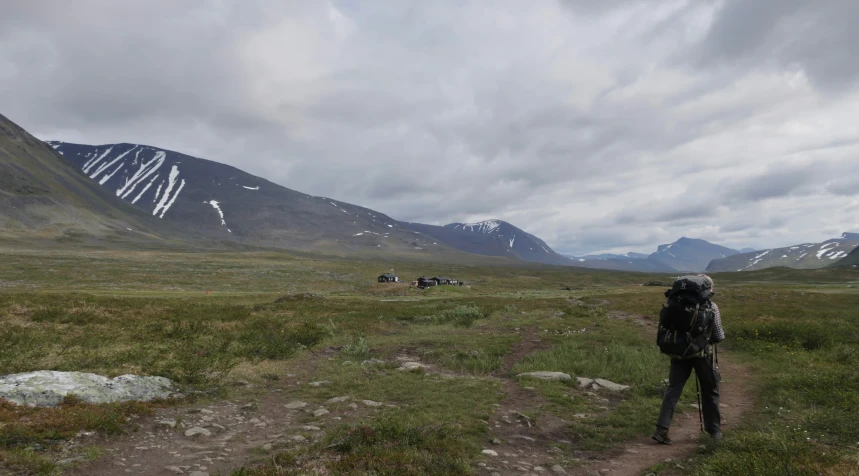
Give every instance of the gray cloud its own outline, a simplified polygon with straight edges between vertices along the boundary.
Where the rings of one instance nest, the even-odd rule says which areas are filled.
[[[558,251],[577,254],[595,251],[650,251],[685,234],[733,246],[773,246],[827,238],[826,233],[858,226],[854,208],[843,204],[853,196],[852,162],[859,150],[854,124],[859,116],[857,34],[848,22],[858,14],[856,2],[626,0],[595,2],[580,0],[421,2],[278,0],[176,2],[168,0],[137,2],[43,0],[39,2],[8,2],[0,19],[0,104],[5,114],[42,138],[97,143],[126,141],[159,146],[234,165],[299,191],[364,205],[402,220],[435,223],[503,218],[544,239]]]
[[[859,59],[854,48],[849,46],[859,44],[859,32],[855,27],[855,19],[859,17],[859,3],[852,0],[832,0],[824,2],[809,2],[802,0],[768,0],[760,1],[728,0],[717,16],[701,48],[698,59],[703,63],[718,63],[730,65],[739,62],[746,68],[750,63],[771,62],[778,67],[801,67],[815,83],[824,88],[854,88],[859,74]]]

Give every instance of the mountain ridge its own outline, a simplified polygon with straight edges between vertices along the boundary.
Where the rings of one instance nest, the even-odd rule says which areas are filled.
[[[541,263],[569,265],[571,260],[558,255],[541,239],[502,220],[489,220],[475,224],[455,223],[441,227],[398,221],[383,213],[330,198],[315,196],[292,190],[225,164],[147,145],[127,143],[92,145],[47,141],[51,147],[77,165],[82,173],[123,200],[158,219],[181,224],[185,227],[224,240],[301,250],[406,254],[410,256],[465,253]]]
[[[764,249],[748,253],[743,253],[723,259],[716,259],[707,266],[707,272],[750,271],[779,266],[785,266],[800,269],[814,269],[826,267],[835,264],[852,253],[859,244],[859,233],[844,232],[840,238],[834,238],[818,243],[806,243],[778,248]]]

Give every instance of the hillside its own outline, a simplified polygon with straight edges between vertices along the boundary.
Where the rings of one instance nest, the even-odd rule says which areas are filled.
[[[625,258],[613,257],[609,258],[587,259],[583,257],[578,259],[574,266],[596,269],[602,269],[622,271],[648,272],[661,273],[670,273],[679,271],[657,260],[634,258]]]
[[[802,269],[813,269],[826,267],[835,263],[841,264],[839,259],[847,257],[859,244],[859,233],[845,233],[839,238],[827,240],[821,243],[807,243],[786,247],[762,250],[734,255],[724,259],[717,259],[711,262],[706,269],[711,272],[740,271],[749,271],[780,266]]]
[[[488,220],[477,223],[454,223],[443,226],[426,225],[415,223],[402,223],[408,229],[424,234],[459,250],[474,254],[509,257],[530,262],[559,265],[570,265],[574,264],[573,260],[556,253],[541,239],[522,230],[509,223],[499,220]]]
[[[374,210],[323,197],[313,196],[292,190],[227,165],[149,146],[124,143],[95,146],[52,141],[48,143],[72,162],[95,183],[102,186],[112,194],[161,221],[177,224],[202,237],[254,245],[350,255],[407,256],[462,260],[465,253],[552,264],[569,264],[570,260],[555,253],[541,240],[505,222],[495,221],[472,225],[455,224],[444,227],[401,222]]]
[[[86,242],[90,240],[120,242],[147,242],[157,238],[157,230],[167,230],[149,217],[124,203],[79,173],[73,164],[59,155],[52,148],[0,114],[0,239],[31,243],[40,240],[62,240],[72,242]]]

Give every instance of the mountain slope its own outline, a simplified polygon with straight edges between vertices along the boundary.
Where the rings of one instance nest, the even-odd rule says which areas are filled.
[[[780,266],[803,269],[814,269],[828,266],[847,256],[859,245],[859,233],[844,233],[841,238],[832,239],[819,243],[808,243],[787,247],[759,251],[734,255],[724,259],[718,259],[711,262],[707,268],[709,272],[732,271],[748,271]]]
[[[461,252],[554,264],[569,264],[570,260],[556,254],[540,239],[506,223],[498,222],[494,227],[456,224],[441,227],[400,222],[379,212],[331,199],[313,196],[291,190],[227,165],[148,146],[124,143],[95,146],[49,141],[51,146],[77,165],[83,173],[119,198],[139,208],[158,220],[180,224],[184,228],[205,236],[257,245],[340,253],[403,254],[422,256],[448,255],[460,259]]]
[[[712,260],[735,255],[738,251],[702,240],[683,237],[673,243],[658,246],[657,252],[650,255],[647,259],[660,262],[679,272],[699,272],[704,271]]]
[[[573,260],[554,252],[543,240],[520,229],[509,223],[499,220],[489,220],[477,223],[454,223],[443,226],[427,225],[415,223],[403,223],[411,230],[429,236],[454,248],[470,253],[483,255],[507,257],[532,262],[559,265],[570,265],[574,264]]]
[[[11,240],[56,239],[60,238],[69,241],[80,241],[109,239],[115,241],[149,241],[157,236],[155,229],[165,229],[144,214],[125,204],[79,173],[71,163],[59,155],[43,142],[37,139],[0,114],[0,237]]]
[[[144,211],[159,220],[175,223],[202,236],[256,245],[322,251],[351,253],[364,251],[374,253],[395,251],[399,253],[423,254],[448,253],[454,251],[438,243],[434,244],[406,229],[390,217],[372,210],[322,197],[316,197],[291,190],[227,165],[149,146],[122,143],[95,146],[57,142],[48,143],[78,166],[82,172],[117,197]]]
[[[677,270],[657,260],[634,258],[629,257],[625,258],[618,257],[594,259],[587,259],[583,257],[577,259],[575,266],[597,269],[603,269],[623,271],[666,273],[677,272]]]
[[[832,267],[855,267],[859,266],[859,246],[857,246],[845,257],[835,262]]]

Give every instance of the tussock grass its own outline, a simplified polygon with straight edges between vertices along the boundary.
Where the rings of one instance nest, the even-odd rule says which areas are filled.
[[[97,431],[107,434],[121,433],[128,425],[130,417],[151,414],[154,403],[125,402],[119,403],[94,405],[82,403],[70,395],[57,408],[39,408],[16,405],[0,399],[0,448],[8,449],[23,448],[34,444],[49,445],[57,441],[71,437],[79,431]]]

